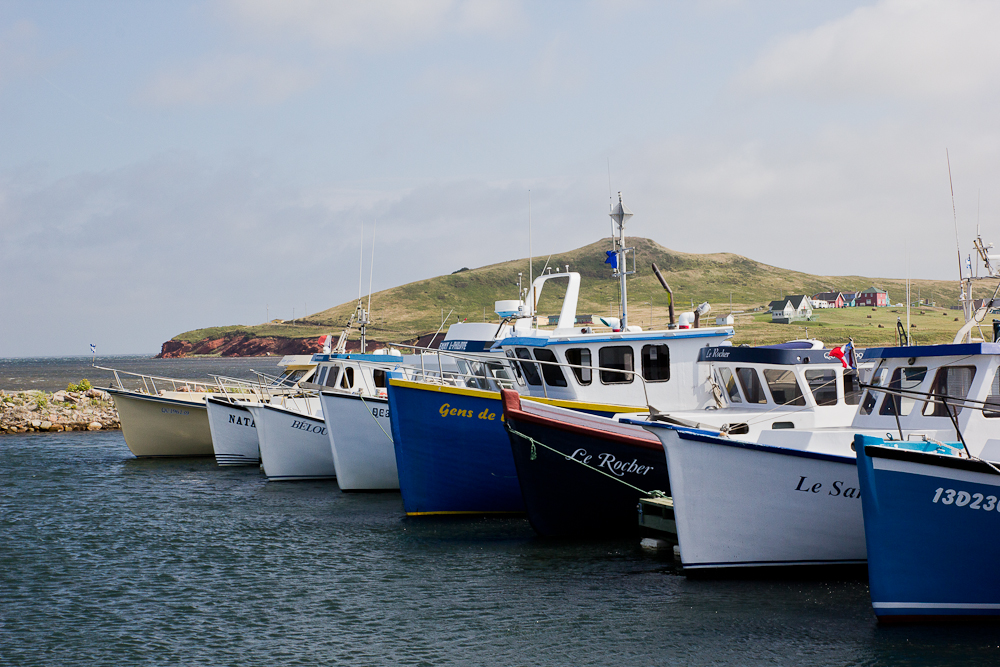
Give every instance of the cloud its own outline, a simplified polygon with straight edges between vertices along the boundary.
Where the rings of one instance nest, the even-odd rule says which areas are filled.
[[[237,23],[257,33],[278,37],[306,38],[313,46],[325,49],[375,51],[395,51],[448,34],[473,35],[506,33],[521,23],[520,5],[516,2],[496,0],[372,0],[361,2],[350,0],[222,0],[223,11]]]
[[[842,18],[779,40],[760,55],[738,78],[737,85],[748,90],[762,92],[786,90],[821,99],[835,99],[841,96],[896,97],[907,99],[942,99],[957,95],[973,96],[992,91],[1000,82],[1000,42],[995,38],[1000,26],[1000,4],[975,0],[884,0],[874,5],[860,8]]]
[[[201,106],[232,103],[246,103],[268,105],[281,103],[291,96],[313,85],[317,79],[317,75],[300,67],[276,63],[264,57],[241,55],[218,55],[197,63],[186,69],[180,68],[158,74],[139,94],[140,101],[157,106],[197,105]]]

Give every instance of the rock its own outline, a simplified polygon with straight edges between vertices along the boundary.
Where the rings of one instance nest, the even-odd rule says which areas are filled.
[[[95,421],[87,424],[87,431],[96,431],[102,429],[102,423]]]
[[[31,420],[29,425],[33,428],[37,428],[36,429],[40,427],[42,423],[40,420]]]
[[[46,431],[50,430],[53,425],[52,422],[48,421],[41,421],[39,426],[39,430]]]
[[[54,402],[65,402],[68,396],[67,391],[61,390],[53,393],[51,400]]]

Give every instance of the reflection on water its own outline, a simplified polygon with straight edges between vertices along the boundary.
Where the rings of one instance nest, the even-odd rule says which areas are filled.
[[[119,433],[63,433],[0,437],[0,664],[81,665],[152,663],[231,665],[292,664],[360,664],[771,665],[996,664],[1000,635],[996,626],[879,628],[873,619],[865,581],[846,579],[687,579],[678,572],[670,555],[645,552],[634,541],[581,543],[537,539],[523,518],[404,517],[399,493],[345,494],[327,482],[267,483],[257,468],[219,468],[210,460],[137,460],[130,455]]]

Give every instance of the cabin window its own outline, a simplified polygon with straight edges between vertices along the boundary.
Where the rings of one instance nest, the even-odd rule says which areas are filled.
[[[541,364],[541,371],[546,384],[553,387],[567,387],[567,382],[561,368],[557,365],[552,365],[559,362],[551,350],[543,348],[537,348],[534,352],[535,360],[542,362],[552,362]]]
[[[326,378],[326,376],[329,371],[329,367],[324,367],[319,370],[316,379],[316,384],[322,385]]]
[[[717,370],[717,376],[720,383],[727,393],[731,403],[743,403],[741,398],[734,378],[729,368],[723,367]]]
[[[303,370],[293,370],[289,371],[286,371],[283,375],[279,377],[275,384],[286,386],[292,386],[304,375],[305,371]]]
[[[486,366],[493,377],[500,384],[507,387],[512,386],[514,379],[508,371],[507,367],[505,365],[498,362],[488,362]]]
[[[792,370],[772,369],[764,369],[764,375],[775,403],[788,406],[805,406],[805,400]]]
[[[888,385],[889,389],[900,390],[915,390],[923,381],[927,372],[926,367],[905,367],[895,369]],[[916,403],[921,402],[911,396],[904,396],[887,394],[880,409],[879,415],[894,415],[905,416],[909,414]]]
[[[519,385],[524,385],[523,377],[518,363],[515,359],[514,351],[507,349],[509,350],[505,350],[505,354],[510,360],[510,367],[513,369],[516,380]]]
[[[354,367],[346,367],[343,372],[340,384],[341,388],[346,389],[350,389],[354,387]]]
[[[386,388],[386,371],[381,369],[377,369],[373,371],[373,380],[375,387],[380,388]]]
[[[599,362],[601,382],[605,384],[626,383],[633,383],[634,352],[631,346],[613,346],[599,348]],[[629,371],[627,372],[615,372],[617,371]]]
[[[823,370],[805,370],[804,376],[815,401],[818,406],[828,406],[837,404],[836,371],[829,369]]]
[[[567,362],[575,367],[572,370],[579,384],[584,385],[590,385],[592,381],[592,372],[591,368],[592,363],[591,351],[586,348],[572,348],[565,351]]]
[[[844,372],[843,381],[844,379],[844,395],[845,403],[849,405],[858,405],[861,398],[862,392],[857,372],[854,371]]]
[[[942,395],[958,399],[965,399],[968,395],[976,370],[974,366],[947,366],[938,369],[930,389],[931,394]],[[949,416],[949,414],[960,414],[962,407],[958,405],[946,405],[940,402],[932,401],[927,401],[923,410],[924,416]]]
[[[765,404],[768,402],[758,375],[755,369],[751,368],[736,368],[736,375],[742,388],[748,403]]]
[[[527,363],[523,362],[516,362],[520,367],[525,379],[529,385],[537,386],[542,384],[538,369],[538,365],[533,363]],[[530,360],[531,356],[528,348],[514,348],[517,359]]]
[[[874,392],[870,390],[866,392],[864,400],[860,410],[861,414],[866,415],[870,415],[874,409],[878,396],[880,392]],[[873,373],[870,383],[874,386],[882,386],[886,381],[888,369],[879,367]]]
[[[983,411],[983,416],[987,418],[1000,418],[1000,369],[999,367],[993,378],[989,394],[986,399]]]
[[[333,366],[330,370],[330,374],[326,376],[326,387],[337,387],[337,376],[340,372],[340,366]]]
[[[670,369],[669,350],[668,346],[664,344],[658,345],[644,345],[641,353],[643,377],[648,381],[653,382],[661,382],[670,380]]]

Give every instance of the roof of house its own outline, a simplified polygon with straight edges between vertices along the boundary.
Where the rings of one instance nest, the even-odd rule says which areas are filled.
[[[879,294],[877,293],[887,294],[887,291],[873,286],[860,293],[863,294]]]
[[[809,297],[806,295],[790,295],[785,298],[790,301],[795,309],[797,310],[811,305],[808,300]]]
[[[813,300],[832,301],[836,301],[841,294],[840,292],[822,292],[817,294],[812,297]]]
[[[783,310],[785,306],[788,302],[787,298],[784,299],[776,300],[769,302],[769,310]]]

